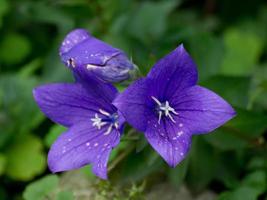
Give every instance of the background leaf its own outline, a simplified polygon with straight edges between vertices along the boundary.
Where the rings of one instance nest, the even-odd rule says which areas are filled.
[[[10,147],[6,152],[7,160],[6,172],[11,178],[23,181],[31,180],[34,176],[38,175],[44,171],[46,167],[46,161],[44,152],[42,150],[42,144],[40,140],[40,139],[35,136],[29,134],[17,139]]]
[[[42,200],[46,198],[49,198],[50,194],[55,190],[59,182],[58,177],[55,175],[48,175],[37,181],[32,183],[29,185],[27,187],[23,194],[24,199],[27,200]]]
[[[254,34],[249,32],[246,32],[234,29],[228,29],[224,34],[225,49],[226,53],[222,66],[222,73],[226,75],[249,75],[253,70],[258,60],[261,55],[263,47],[261,38]]]

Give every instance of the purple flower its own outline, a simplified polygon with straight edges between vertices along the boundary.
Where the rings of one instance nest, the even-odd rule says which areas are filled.
[[[117,82],[125,80],[129,78],[131,73],[134,69],[134,65],[129,60],[124,52],[109,45],[95,38],[89,34],[86,30],[80,29],[75,29],[67,35],[62,44],[60,48],[60,54],[61,58],[65,65],[71,68],[74,72],[77,70],[82,71],[86,74],[94,74],[103,80],[109,82]]]
[[[53,121],[69,128],[66,132],[61,135],[52,146],[48,155],[48,163],[49,167],[52,172],[57,172],[75,169],[91,163],[95,174],[103,179],[107,179],[107,164],[109,155],[111,151],[119,142],[123,127],[124,119],[118,114],[117,110],[111,103],[118,93],[116,89],[112,85],[104,83],[92,77],[89,79],[87,76],[82,83],[62,83],[50,84],[38,87],[33,91],[34,97],[43,113]]]
[[[156,63],[146,78],[142,78],[138,80],[131,85],[121,94],[115,99],[114,104],[124,116],[127,121],[134,127],[140,131],[145,132],[145,136],[154,149],[160,154],[171,167],[174,167],[185,158],[190,148],[192,135],[204,133],[212,131],[231,119],[235,114],[233,108],[224,100],[216,94],[209,90],[200,86],[196,85],[198,77],[196,66],[192,59],[181,44],[179,47]]]

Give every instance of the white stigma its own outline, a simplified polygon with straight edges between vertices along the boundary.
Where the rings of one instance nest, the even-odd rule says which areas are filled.
[[[168,101],[165,101],[165,103],[161,103],[156,97],[152,96],[150,97],[155,101],[158,106],[158,112],[159,116],[158,121],[159,125],[163,114],[164,114],[167,118],[168,116],[173,123],[177,123],[176,122],[173,118],[171,114],[178,115],[178,114],[175,110],[175,109],[171,107]]]
[[[102,119],[97,115],[99,114],[95,113],[95,117],[93,118],[91,118],[92,123],[93,121],[92,125],[98,127],[96,128],[101,129],[102,127],[103,126],[107,124],[107,122],[102,122]]]
[[[117,120],[114,121],[116,122],[109,122],[108,119],[112,119],[113,115],[112,115],[106,111],[101,109],[99,109],[99,113],[105,116],[104,119],[100,117],[99,117],[98,113],[95,113],[95,114],[94,118],[91,118],[92,124],[92,125],[97,127],[99,130],[104,126],[109,124],[109,125],[106,132],[105,131],[104,135],[107,135],[111,133],[113,127],[115,127],[117,130],[119,127],[119,125]]]

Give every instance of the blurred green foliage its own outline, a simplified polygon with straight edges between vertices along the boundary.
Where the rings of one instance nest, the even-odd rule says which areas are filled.
[[[194,137],[191,151],[188,157],[174,169],[169,168],[147,143],[142,135],[127,127],[121,145],[113,151],[109,165],[110,182],[93,185],[98,189],[98,199],[142,199],[144,194],[159,183],[170,183],[178,190],[184,183],[195,196],[204,190],[211,190],[218,195],[218,200],[254,200],[267,198],[267,47],[267,3],[263,0],[235,0],[157,0],[153,1],[127,0],[19,0],[0,0],[0,177],[0,200],[21,199],[32,200],[55,199],[62,200],[75,199],[74,185],[64,190],[60,189],[60,176],[50,175],[46,167],[46,152],[55,139],[65,128],[53,124],[40,112],[32,98],[32,89],[38,85],[51,82],[64,82],[73,80],[71,73],[61,63],[58,54],[58,48],[65,35],[71,30],[78,27],[86,28],[95,36],[125,51],[139,67],[141,74],[145,75],[157,60],[175,48],[178,44],[183,43],[198,65],[199,75],[199,84],[212,89],[232,104],[238,113],[236,118],[210,134]],[[97,181],[87,167],[80,171],[91,182]],[[127,190],[125,198],[115,188],[119,186]],[[142,184],[145,179],[147,185]]]

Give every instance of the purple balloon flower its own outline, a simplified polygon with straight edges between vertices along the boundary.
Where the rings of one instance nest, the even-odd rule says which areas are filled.
[[[129,78],[131,73],[134,69],[133,63],[129,60],[124,52],[109,45],[95,38],[89,34],[86,30],[82,29],[75,29],[68,34],[63,41],[60,49],[60,53],[61,59],[65,65],[69,67],[75,72],[80,67],[79,71],[83,70],[83,73],[88,74],[93,74],[97,76],[103,80],[109,82],[117,82],[125,80]]]
[[[87,76],[82,83],[62,83],[50,84],[38,87],[33,91],[34,97],[43,113],[53,121],[69,128],[66,132],[61,135],[52,146],[48,155],[48,163],[49,167],[52,172],[57,172],[75,169],[79,168],[87,164],[92,164],[94,173],[102,179],[107,179],[107,164],[110,152],[119,142],[123,127],[124,120],[119,114],[116,109],[111,103],[118,93],[116,89],[112,85],[104,83],[92,77],[89,79]]]
[[[158,152],[171,167],[174,167],[185,158],[190,148],[192,135],[204,133],[212,131],[234,117],[235,112],[229,104],[218,95],[207,89],[197,85],[198,76],[196,66],[192,59],[181,44],[179,47],[156,63],[146,78],[142,78],[138,80],[131,85],[121,94],[115,99],[114,104],[124,116],[127,121],[134,127],[140,131],[145,132],[145,136],[154,149]]]

